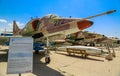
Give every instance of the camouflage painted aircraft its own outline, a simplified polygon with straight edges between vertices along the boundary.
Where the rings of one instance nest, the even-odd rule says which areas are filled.
[[[93,24],[93,22],[87,19],[82,20],[82,19],[65,18],[60,18],[59,16],[53,15],[52,14],[47,16],[46,16],[42,18],[37,18],[29,21],[27,24],[22,30],[18,28],[18,27],[15,21],[14,20],[13,26],[14,26],[13,30],[13,34],[16,35],[31,36],[34,38],[39,38],[45,36],[45,37],[52,36],[58,34],[65,34],[65,35],[77,32],[81,30],[85,29],[89,27]]]
[[[117,10],[113,10],[100,14],[93,16],[92,16],[85,18],[81,19],[69,18],[62,18],[59,16],[55,16],[57,15],[50,14],[42,18],[38,18],[30,20],[23,29],[19,29],[16,23],[16,21],[13,22],[13,35],[17,35],[28,36],[32,36],[34,39],[42,37],[46,37],[55,35],[59,34],[63,34],[65,35],[73,33],[78,32],[87,28],[91,26],[92,26],[93,22],[94,21],[91,21],[88,19],[103,15],[112,13],[116,11]]]

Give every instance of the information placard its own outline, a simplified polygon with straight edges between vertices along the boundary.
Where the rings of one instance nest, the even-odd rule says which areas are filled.
[[[33,58],[33,51],[32,53],[33,47],[33,38],[27,37],[20,37],[22,38],[19,37],[15,38],[10,38],[10,43],[8,57],[7,73],[8,74],[16,74],[20,73],[18,74],[23,73],[32,72]]]

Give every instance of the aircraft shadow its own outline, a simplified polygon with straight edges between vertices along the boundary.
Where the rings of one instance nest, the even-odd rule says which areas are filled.
[[[34,54],[33,52],[33,72],[31,72],[37,76],[65,76],[63,75],[59,72],[47,66],[47,64],[43,63],[45,62],[39,61],[44,57],[44,53]],[[7,62],[8,60],[8,52],[7,54],[8,50],[4,49],[6,50],[0,50],[0,62]]]
[[[1,49],[0,52],[8,52],[8,49]]]
[[[0,52],[4,52],[2,53],[0,53],[0,62],[7,62],[8,60],[8,49],[3,49],[5,50],[0,50]]]
[[[93,58],[87,57],[86,58],[79,55],[69,55],[61,52],[57,52],[57,54],[65,55],[71,57],[83,59],[85,60],[86,59],[91,60],[104,62],[104,60],[97,59]]]
[[[38,54],[33,54],[33,74],[37,75],[38,76],[65,76],[63,75],[59,72],[47,66],[47,64],[43,63],[45,62],[40,61],[44,56],[44,54],[40,53]]]

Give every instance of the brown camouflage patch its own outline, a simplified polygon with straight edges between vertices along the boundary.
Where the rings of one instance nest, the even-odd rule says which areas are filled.
[[[53,26],[55,25],[47,26],[47,28],[46,28],[49,33],[52,33],[60,31],[66,30],[70,28],[70,24],[64,24],[66,25],[61,25]]]

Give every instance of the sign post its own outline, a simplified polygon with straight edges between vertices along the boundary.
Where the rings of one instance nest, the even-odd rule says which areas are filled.
[[[19,76],[21,76],[21,73],[19,73]]]
[[[19,37],[15,38],[10,38],[10,43],[8,57],[7,73],[8,74],[19,74],[19,76],[21,76],[21,72],[22,73],[32,72],[32,69],[33,65],[32,67],[33,63],[33,51],[32,53],[33,47],[33,38],[27,37],[22,38],[24,37],[21,38]]]

